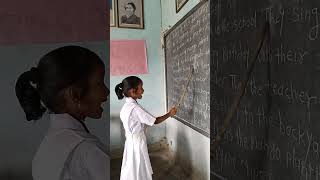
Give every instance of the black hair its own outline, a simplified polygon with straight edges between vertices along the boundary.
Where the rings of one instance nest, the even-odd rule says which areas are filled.
[[[25,72],[20,75],[17,80],[15,89],[18,100],[26,115],[27,121],[40,119],[44,112],[48,109],[53,113],[57,113],[63,109],[65,104],[61,91],[62,90],[73,85],[80,89],[80,95],[83,96],[88,92],[88,83],[90,74],[94,72],[97,66],[104,66],[103,62],[97,54],[85,48],[78,46],[63,46],[48,53],[41,58],[37,66],[28,71]]]
[[[126,77],[121,83],[117,84],[115,88],[115,92],[119,100],[124,98],[124,96],[128,97],[128,91],[131,89],[137,89],[137,88],[141,83],[142,85],[142,80],[139,78],[135,76],[128,76],[130,77]]]
[[[127,2],[127,5],[131,5],[133,8],[135,12],[136,8],[136,7],[134,3],[133,2],[129,2],[128,4]],[[126,11],[126,6],[125,9]]]

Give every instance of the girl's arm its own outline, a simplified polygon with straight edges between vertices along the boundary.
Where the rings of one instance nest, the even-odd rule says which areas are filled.
[[[158,124],[164,121],[170,117],[175,115],[177,110],[174,106],[173,108],[169,109],[171,110],[166,114],[162,116],[156,118],[156,120],[154,124]]]

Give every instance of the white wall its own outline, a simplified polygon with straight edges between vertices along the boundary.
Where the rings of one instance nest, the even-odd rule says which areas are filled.
[[[193,176],[199,177],[196,180],[210,179],[210,139],[206,137],[192,129],[188,127],[179,121],[176,120],[172,118],[166,121],[166,136],[169,142],[169,146],[175,153],[177,157],[176,157],[179,163],[186,166],[186,168],[191,168]]]

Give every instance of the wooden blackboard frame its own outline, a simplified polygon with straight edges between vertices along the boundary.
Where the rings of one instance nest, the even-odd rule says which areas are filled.
[[[166,53],[166,37],[174,30],[191,15],[197,10],[204,4],[208,1],[206,0],[202,1],[201,1],[194,7],[182,18],[172,27],[165,33],[163,37],[164,47],[164,52],[165,68],[166,92],[166,106],[168,112],[168,98],[167,94],[168,94],[167,73],[166,62],[167,64]],[[191,128],[205,136],[209,138],[210,138],[210,130],[209,133],[200,128],[197,127],[193,125],[187,121],[177,116],[174,116],[174,118]],[[210,125],[210,119],[209,121],[209,127]]]

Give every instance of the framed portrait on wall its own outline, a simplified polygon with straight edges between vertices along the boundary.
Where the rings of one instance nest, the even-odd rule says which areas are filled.
[[[116,18],[117,20],[116,15],[116,9],[117,11],[115,0],[108,0],[109,2],[110,18],[110,25],[111,27],[115,27],[117,23],[116,22]]]
[[[117,17],[118,27],[125,28],[131,28],[140,29],[144,29],[144,15],[143,0],[116,0],[117,2],[117,10],[118,14]]]
[[[178,13],[181,9],[188,1],[189,0],[175,0],[176,8],[176,13]]]

